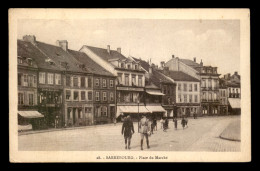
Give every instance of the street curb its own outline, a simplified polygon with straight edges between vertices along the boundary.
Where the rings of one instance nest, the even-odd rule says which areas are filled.
[[[242,141],[237,139],[233,139],[222,137],[220,134],[219,138],[226,140],[233,141],[240,142]]]
[[[96,126],[100,127],[107,126],[112,126],[115,124],[103,124],[101,125],[92,125],[88,126],[76,127],[65,128],[55,129],[46,130],[38,131],[34,131],[22,132],[18,132],[18,136],[33,134],[36,134],[49,132],[60,131],[71,130],[80,129],[98,127]],[[121,123],[116,123],[119,124]]]

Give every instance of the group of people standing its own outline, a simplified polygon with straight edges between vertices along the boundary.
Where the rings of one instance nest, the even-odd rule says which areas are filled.
[[[148,149],[150,148],[149,141],[149,137],[156,129],[157,131],[157,122],[156,118],[154,118],[150,120],[145,116],[147,115],[142,115],[142,119],[139,121],[138,126],[138,132],[140,133],[141,139],[140,143],[141,147],[141,150],[143,150],[143,145],[144,137],[146,140],[147,147]],[[132,136],[135,132],[133,122],[131,119],[130,115],[128,115],[123,121],[122,129],[121,132],[123,136],[124,134],[125,145],[125,149],[131,149],[131,140]],[[168,118],[163,119],[162,117],[160,121],[161,125],[161,129],[165,132],[168,127],[169,122]],[[181,122],[183,129],[186,127],[188,127],[188,118],[184,116],[183,116],[181,120]],[[178,121],[176,117],[174,117],[173,120],[175,128],[176,131],[177,129]]]

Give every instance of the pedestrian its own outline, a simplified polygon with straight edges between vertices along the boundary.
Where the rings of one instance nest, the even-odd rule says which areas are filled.
[[[177,130],[177,118],[175,116],[174,120],[175,130]]]
[[[181,122],[183,129],[184,129],[186,122],[184,118],[184,117],[183,115]]]
[[[186,116],[185,120],[185,124],[188,128],[188,117]]]
[[[164,121],[162,117],[160,121],[161,125],[161,129],[163,129]]]
[[[134,128],[133,123],[129,115],[128,115],[124,121],[123,125],[122,126],[122,130],[121,132],[123,136],[124,134],[125,144],[125,149],[128,149],[126,148],[130,149],[132,134],[134,134]]]
[[[155,117],[153,120],[154,130],[156,127],[156,132],[157,130],[157,121]]]
[[[139,126],[140,133],[141,137],[141,150],[143,150],[143,140],[145,136],[146,140],[148,150],[150,148],[149,144],[149,140],[148,136],[150,135],[151,127],[149,123],[149,121],[144,114],[143,116],[142,114],[142,119],[140,121],[138,126]]]

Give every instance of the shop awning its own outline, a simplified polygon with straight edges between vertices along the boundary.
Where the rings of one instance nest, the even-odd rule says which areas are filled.
[[[128,113],[138,113],[138,106],[117,106],[117,116],[121,115],[119,114]],[[139,106],[139,111],[140,115],[142,113],[152,113],[144,106]]]
[[[238,108],[236,109],[241,108],[240,103],[241,99],[239,98],[229,98],[228,100],[230,105],[233,109]]]
[[[166,112],[166,110],[161,106],[146,106],[147,109],[151,112]]]
[[[161,96],[166,95],[160,92],[161,91],[151,90],[146,90],[146,94],[147,93],[151,95],[160,95]]]
[[[40,118],[44,117],[42,114],[37,111],[18,111],[18,114],[23,117],[28,118]]]

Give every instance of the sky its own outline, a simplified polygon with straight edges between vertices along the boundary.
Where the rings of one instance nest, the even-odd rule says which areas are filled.
[[[136,57],[145,60],[151,59],[151,62],[160,65],[161,60],[167,62],[173,55],[180,58],[193,60],[194,56],[198,62],[203,61],[203,64],[218,67],[218,72],[223,75],[227,73],[233,74],[236,70],[240,75],[240,25],[239,20],[199,20],[141,19],[89,19],[85,20],[18,20],[18,39],[22,39],[23,35],[36,35],[36,40],[50,44],[55,44],[56,40],[68,40],[69,49],[78,50],[84,45],[95,46],[95,47],[106,48],[108,44],[112,50],[116,50],[119,46],[123,55]]]

